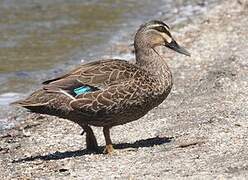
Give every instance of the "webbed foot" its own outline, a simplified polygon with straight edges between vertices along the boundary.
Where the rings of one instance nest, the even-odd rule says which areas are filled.
[[[114,153],[114,150],[110,136],[110,127],[103,127],[103,131],[106,143],[105,149],[104,149],[103,153],[111,155]]]
[[[114,153],[114,149],[112,145],[113,144],[109,144],[108,146],[107,144],[103,152],[105,154],[113,155],[112,154]]]

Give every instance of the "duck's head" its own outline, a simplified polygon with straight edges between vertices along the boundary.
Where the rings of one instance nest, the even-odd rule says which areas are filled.
[[[183,54],[187,56],[190,56],[190,53],[184,48],[179,45],[171,35],[169,26],[162,22],[162,21],[152,20],[154,21],[150,21],[142,25],[141,26],[137,32],[135,38],[135,48],[154,48],[158,46],[164,46],[169,48],[179,53]]]

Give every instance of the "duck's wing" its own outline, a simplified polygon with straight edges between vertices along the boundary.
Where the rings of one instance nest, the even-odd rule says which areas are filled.
[[[151,106],[153,103],[147,103],[150,97],[154,96],[154,93],[158,92],[156,79],[146,71],[133,64],[126,61],[118,60],[109,60],[105,61],[99,61],[83,65],[67,74],[58,78],[46,81],[41,89],[35,92],[25,100],[14,103],[17,104],[36,112],[59,116],[63,117],[63,114],[67,114],[72,111],[83,115],[86,117],[105,117],[126,112],[140,111],[144,109],[147,109],[146,106]],[[94,118],[88,118],[94,120]]]
[[[74,99],[70,101],[69,106],[75,111],[89,117],[98,116],[105,117],[109,115],[118,114],[125,112],[135,111],[136,107],[140,111],[148,108],[145,106],[153,106],[152,103],[147,103],[149,98],[153,96],[159,91],[157,85],[157,80],[151,75],[146,71],[136,66],[125,61],[119,60],[109,60],[111,61],[98,62],[89,68],[82,67],[80,75],[75,78],[85,86],[90,86],[96,88],[95,91],[84,93],[77,95]],[[58,85],[59,81],[58,80],[53,83],[50,83]],[[70,79],[71,76],[67,76],[66,79]]]
[[[77,97],[77,99],[73,100],[69,103],[69,106],[76,111],[90,117],[98,116],[99,117],[107,117],[113,115],[113,114],[121,116],[122,112],[127,113],[138,111],[142,112],[142,110],[146,110],[148,106],[153,106],[152,103],[148,103],[151,96],[154,96],[154,91],[156,91],[156,83],[152,79],[145,76],[141,76],[136,78],[127,79],[119,83],[114,85],[110,85],[108,88],[90,93],[82,94]],[[127,116],[128,114],[124,115]],[[135,116],[135,114],[132,115]]]
[[[100,90],[105,90],[108,86],[120,83],[135,76],[138,72],[142,71],[140,68],[123,60],[118,60],[104,60],[90,63],[82,65],[78,68],[72,71],[67,74],[60,77],[43,82],[44,86],[42,88],[48,92],[58,92],[67,93],[77,98],[79,95]]]

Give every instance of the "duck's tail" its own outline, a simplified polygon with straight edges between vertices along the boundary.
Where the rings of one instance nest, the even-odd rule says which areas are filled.
[[[19,100],[11,103],[9,104],[15,106],[28,107],[43,106],[47,103],[35,103],[31,102],[27,99],[28,100]]]
[[[43,89],[40,89],[34,92],[29,96],[25,99],[19,100],[11,103],[10,105],[17,106],[26,107],[24,108],[31,107],[35,107],[42,106],[46,105],[48,101],[45,100],[47,99],[43,99],[41,98],[45,93]]]
[[[28,103],[24,100],[20,100],[10,103],[11,106],[24,106]]]
[[[16,101],[10,104],[12,105],[22,107],[31,111],[32,112],[43,114],[53,115],[64,118],[68,116],[65,116],[69,113],[70,109],[70,107],[65,105],[68,103],[69,105],[70,100],[69,98],[62,96],[65,99],[62,99],[62,100],[58,98],[57,94],[51,93],[47,93],[45,90],[41,89],[40,89],[31,94],[30,96],[25,99]],[[63,105],[60,101],[65,102]]]

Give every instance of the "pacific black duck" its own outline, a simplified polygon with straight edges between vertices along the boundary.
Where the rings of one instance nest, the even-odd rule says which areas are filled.
[[[164,46],[174,50],[185,55],[190,56],[190,54],[183,48],[179,46],[170,33],[170,28],[164,23],[160,21],[151,21],[140,26],[135,36],[134,44],[136,59],[135,65],[125,60],[114,59],[102,60],[81,65],[67,74],[44,82],[42,87],[30,95],[27,99],[15,102],[14,104],[19,105],[37,113],[46,114],[60,117],[74,122],[81,126],[86,134],[86,145],[88,150],[97,150],[97,142],[90,125],[103,127],[103,131],[106,143],[104,153],[112,153],[113,149],[112,142],[110,136],[110,128],[119,125],[134,121],[142,117],[149,111],[163,102],[170,92],[172,85],[172,75],[170,70],[166,63],[166,61],[158,52],[155,47],[160,46]]]

